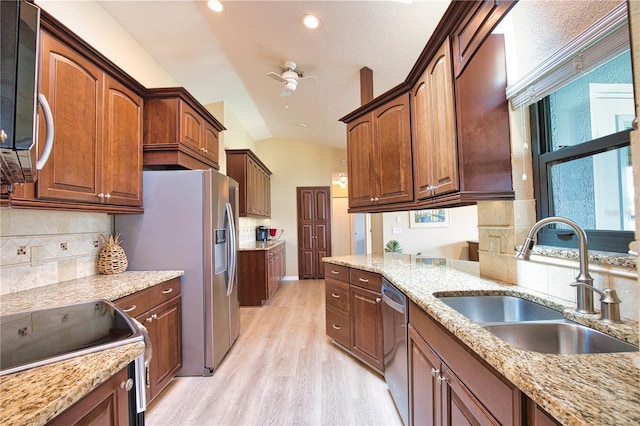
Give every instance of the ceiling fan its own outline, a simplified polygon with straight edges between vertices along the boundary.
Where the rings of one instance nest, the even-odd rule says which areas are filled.
[[[266,75],[278,81],[284,85],[281,96],[290,96],[296,89],[299,83],[303,84],[316,82],[316,76],[305,76],[302,71],[296,71],[297,64],[293,61],[286,61],[283,66],[281,75],[275,72],[268,72]]]

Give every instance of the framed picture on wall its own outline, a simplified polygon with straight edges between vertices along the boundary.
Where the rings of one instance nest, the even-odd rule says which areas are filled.
[[[410,227],[413,228],[442,227],[449,227],[449,214],[447,209],[429,209],[427,210],[418,210],[409,212],[410,220]]]

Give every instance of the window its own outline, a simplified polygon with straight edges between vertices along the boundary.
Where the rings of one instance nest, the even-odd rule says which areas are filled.
[[[529,108],[534,172],[534,185],[538,219],[551,216],[562,216],[573,220],[587,231],[590,249],[627,253],[635,227],[634,198],[629,132],[634,115],[634,103],[630,54],[628,50],[556,90]],[[553,225],[542,230],[538,235],[538,243],[554,246],[577,247],[577,238],[571,229],[562,225]]]

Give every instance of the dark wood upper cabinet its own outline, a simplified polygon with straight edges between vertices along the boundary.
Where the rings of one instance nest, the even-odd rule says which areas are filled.
[[[454,66],[455,77],[458,77],[463,71],[466,65],[477,51],[488,36],[502,19],[515,4],[518,0],[484,0],[480,1],[470,2],[472,6],[456,30],[453,38]]]
[[[485,200],[513,199],[507,101],[505,96],[506,80],[503,36],[489,34],[516,1],[484,0],[452,3],[405,81],[341,119],[347,126],[347,141],[350,212],[376,212],[463,206]]]
[[[251,150],[247,149],[226,150],[227,170],[227,175],[239,183],[239,217],[271,217],[271,208],[270,181],[271,172]]]
[[[43,11],[41,23],[39,90],[46,97],[51,108],[55,132],[53,150],[45,167],[40,171],[37,182],[16,187],[8,202],[10,206],[49,209],[96,211],[112,213],[142,213],[142,132],[144,88]],[[42,111],[39,110],[38,140],[41,154],[46,133]]]
[[[224,126],[186,90],[180,87],[147,89],[145,96],[144,142],[144,167],[169,167],[193,169],[219,169],[219,132],[225,130]]]
[[[450,44],[448,38],[436,53],[413,90],[411,94],[413,142],[413,159],[415,171],[415,178],[416,200],[421,200],[438,195],[455,191],[459,189],[454,85],[452,73]]]
[[[382,105],[373,111],[348,124],[347,129],[347,148],[349,177],[349,203],[351,208],[383,206],[389,204],[413,201],[413,183],[412,170],[409,100],[408,95],[404,94]]]

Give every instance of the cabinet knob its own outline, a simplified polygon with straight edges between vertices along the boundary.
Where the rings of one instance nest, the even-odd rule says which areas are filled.
[[[374,202],[374,198],[372,196],[370,199],[371,202]]]
[[[440,373],[439,369],[433,368],[431,368],[431,374],[434,378],[435,377]]]
[[[104,197],[105,199],[109,200],[111,198],[111,194],[107,193],[109,194],[105,194]]]
[[[442,384],[448,381],[449,379],[447,377],[440,375],[440,377],[439,375],[437,379],[440,385],[441,384]]]
[[[374,199],[375,202],[378,202],[379,200],[378,196],[377,198],[376,196]]]
[[[104,199],[105,195],[103,193],[99,193],[97,196],[98,198],[103,199]]]
[[[134,382],[132,378],[128,378],[126,381],[122,381],[120,385],[120,388],[128,392],[133,388],[134,384]]]
[[[381,302],[381,298],[377,298],[375,299],[376,303],[380,303]]]
[[[146,318],[146,322],[151,323],[153,320],[152,316]]]

